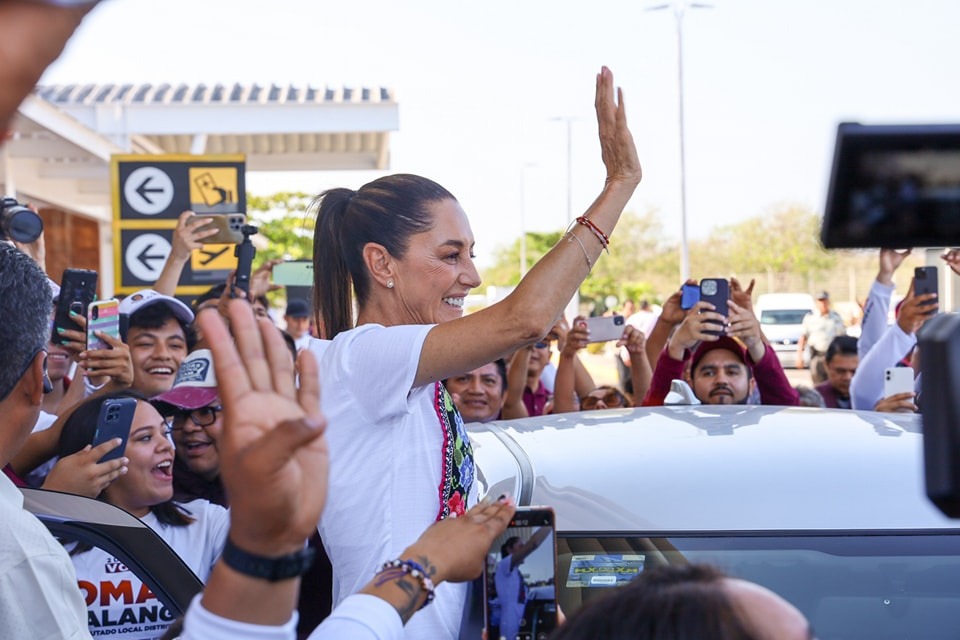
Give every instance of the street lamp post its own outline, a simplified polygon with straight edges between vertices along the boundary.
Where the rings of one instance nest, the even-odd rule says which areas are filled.
[[[675,19],[677,38],[678,101],[679,121],[680,180],[681,216],[681,257],[680,268],[682,281],[686,281],[690,275],[689,251],[688,246],[685,161],[685,121],[684,98],[683,63],[683,47],[682,28],[684,15],[687,8],[712,8],[712,5],[694,2],[687,0],[674,0],[670,3],[648,7],[646,11],[654,11],[672,8]]]

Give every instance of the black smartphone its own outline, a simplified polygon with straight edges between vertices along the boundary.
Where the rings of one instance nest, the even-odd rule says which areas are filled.
[[[696,303],[700,301],[700,285],[684,283],[681,288],[681,298],[680,307],[684,310],[690,310]]]
[[[701,280],[700,285],[700,300],[709,302],[715,306],[714,311],[726,317],[728,316],[729,283],[726,279],[716,278],[706,278]],[[710,323],[718,326],[717,330],[704,331],[714,335],[721,335],[723,325],[717,321],[711,320]]]
[[[505,638],[512,640],[538,640],[551,634],[557,625],[557,607],[556,584],[557,560],[554,511],[546,507],[518,508],[507,530],[495,540],[486,557],[484,577],[484,616],[487,638],[494,640]]]
[[[96,430],[92,444],[95,447],[111,439],[120,437],[122,441],[121,445],[112,450],[102,457],[98,462],[103,462],[119,458],[124,455],[130,432],[133,419],[137,404],[137,398],[118,398],[105,400],[101,407]]]
[[[98,276],[97,271],[67,268],[61,277],[60,292],[56,307],[51,340],[54,344],[63,344],[64,340],[57,331],[58,326],[65,329],[81,331],[81,327],[71,319],[71,312],[85,317],[89,306],[95,298]]]
[[[938,294],[938,268],[935,266],[925,266],[923,267],[916,267],[914,273],[914,294],[918,295],[930,293]],[[928,313],[929,316],[937,313],[937,309],[933,308]],[[933,301],[938,303],[938,300]]]

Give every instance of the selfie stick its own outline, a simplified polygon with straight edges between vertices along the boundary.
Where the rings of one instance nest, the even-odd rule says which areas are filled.
[[[238,261],[234,282],[231,291],[231,297],[237,297],[236,290],[241,289],[249,296],[250,280],[253,260],[256,254],[256,248],[252,245],[251,237],[258,232],[258,227],[251,225],[244,225],[240,228],[243,235],[243,241],[236,246],[235,251],[235,255]]]

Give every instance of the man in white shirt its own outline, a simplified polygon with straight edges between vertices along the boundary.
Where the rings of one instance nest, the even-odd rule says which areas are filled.
[[[64,549],[35,517],[23,509],[23,496],[7,475],[0,475],[0,620],[5,638],[88,638],[86,608],[77,585],[73,565]],[[0,362],[4,363],[0,376],[0,465],[5,466],[22,446],[39,416],[44,390],[51,388],[46,373],[46,346],[49,329],[48,317],[51,299],[45,276],[32,259],[9,244],[0,242],[0,316],[12,321],[0,323]]]

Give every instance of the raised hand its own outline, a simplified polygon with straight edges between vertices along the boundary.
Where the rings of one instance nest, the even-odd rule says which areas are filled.
[[[901,265],[904,259],[911,254],[911,249],[902,250],[890,249],[880,249],[879,256],[879,270],[877,280],[883,284],[892,284],[892,277],[897,268]]]
[[[279,330],[267,319],[256,319],[250,304],[237,298],[229,303],[228,314],[236,345],[218,313],[211,309],[201,311],[198,322],[212,351],[224,410],[223,435],[219,444],[224,484],[231,498],[231,538],[238,547],[255,554],[276,557],[298,551],[314,531],[325,502],[329,467],[328,450],[324,435],[326,421],[319,408],[320,387],[316,360],[309,351],[302,352],[299,362],[300,389],[295,386],[294,365]]]
[[[133,384],[134,372],[129,346],[118,338],[113,337],[101,331],[95,331],[96,336],[110,345],[110,349],[90,349],[82,351],[79,355],[79,364],[92,384],[96,385],[102,383],[104,377],[109,377],[113,384],[118,389],[128,388]]]
[[[635,187],[642,179],[642,170],[633,138],[626,121],[625,108],[622,89],[616,88],[617,95],[614,99],[614,82],[612,73],[605,65],[597,76],[595,106],[598,121],[602,158],[607,170],[607,183],[620,182]]]
[[[203,249],[205,239],[216,235],[218,231],[216,227],[212,226],[209,218],[203,219],[191,211],[185,211],[179,216],[172,240],[171,259],[179,260],[184,262],[189,259],[193,250]]]

